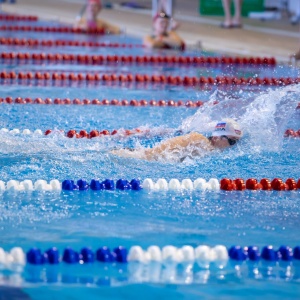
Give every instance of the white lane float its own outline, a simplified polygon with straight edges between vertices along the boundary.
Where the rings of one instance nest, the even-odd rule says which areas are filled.
[[[30,180],[25,180],[20,182],[16,180],[9,180],[6,184],[5,182],[0,180],[0,192],[10,191],[10,192],[31,191],[52,191],[59,192],[62,190],[62,186],[60,182],[57,180],[51,180],[50,183],[46,183],[48,182],[44,180],[38,180],[34,183]]]
[[[181,183],[177,178],[172,178],[168,183],[167,180],[163,178],[159,178],[156,183],[151,179],[150,178],[146,178],[142,183],[142,187],[147,190],[160,191],[180,191],[184,190],[191,191],[195,190],[206,191],[206,190],[211,191],[219,191],[220,189],[220,184],[218,180],[214,178],[212,178],[207,182],[205,179],[201,178],[197,178],[197,179],[193,181],[190,179],[183,179]]]
[[[3,248],[0,248],[0,265],[7,267],[13,265],[19,265],[24,266],[26,263],[26,256],[22,248],[18,247],[15,247],[11,249],[10,252],[6,252]]]
[[[143,250],[140,246],[134,246],[130,248],[127,258],[128,262],[137,262],[145,264],[145,263],[156,262],[166,264],[170,263],[174,264],[192,264],[197,263],[201,268],[205,269],[209,269],[212,262],[219,268],[224,268],[229,260],[228,252],[226,247],[222,245],[218,245],[212,248],[206,245],[201,245],[195,248],[191,247],[193,246],[186,245],[180,248],[170,245],[165,246],[161,250],[158,246],[152,245],[147,250]]]

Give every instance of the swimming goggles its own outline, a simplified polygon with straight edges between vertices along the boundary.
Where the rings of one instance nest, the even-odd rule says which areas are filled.
[[[237,140],[236,139],[232,139],[225,135],[222,135],[221,138],[223,138],[227,139],[228,142],[230,146],[232,146],[236,144]]]

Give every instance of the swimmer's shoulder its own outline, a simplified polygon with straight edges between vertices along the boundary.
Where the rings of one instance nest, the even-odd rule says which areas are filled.
[[[87,22],[85,18],[86,17],[81,17],[80,19],[76,21],[74,26],[75,28],[80,27],[78,28],[85,27]]]
[[[208,138],[204,136],[204,135],[194,131],[192,132],[187,134],[186,137],[188,138],[196,141],[197,140],[207,140],[208,142]]]
[[[101,27],[100,28],[106,27],[107,23],[107,22],[99,18],[97,18],[97,27]]]

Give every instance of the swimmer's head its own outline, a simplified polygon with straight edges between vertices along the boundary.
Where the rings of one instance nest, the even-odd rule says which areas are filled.
[[[96,18],[102,7],[101,2],[101,0],[88,0],[87,5],[87,12],[89,17]]]
[[[101,6],[101,0],[88,0],[88,5],[96,5]]]
[[[153,18],[153,26],[156,33],[157,34],[165,34],[167,31],[169,26],[170,18],[165,12],[159,12],[161,13],[157,13]]]
[[[226,148],[226,147],[235,145],[243,135],[243,133],[241,129],[239,124],[235,121],[231,119],[224,119],[224,120],[217,123],[210,139],[212,145],[217,148]]]

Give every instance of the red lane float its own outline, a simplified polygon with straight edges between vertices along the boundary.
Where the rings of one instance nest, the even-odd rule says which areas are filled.
[[[38,21],[38,17],[37,16],[25,15],[6,15],[0,14],[0,21]]]
[[[212,57],[191,57],[181,56],[177,57],[163,56],[139,56],[99,55],[82,55],[64,54],[58,53],[54,54],[34,53],[24,56],[24,53],[2,52],[0,55],[1,59],[12,60],[20,60],[28,62],[28,60],[53,62],[74,62],[82,64],[95,64],[100,65],[106,63],[115,63],[130,64],[134,63],[139,64],[152,64],[201,65],[229,65],[236,64],[237,58],[228,57],[210,59]],[[253,65],[257,66],[264,65],[273,66],[277,64],[275,58],[270,58],[250,57],[248,58],[243,58],[243,65]],[[0,41],[1,44],[16,45],[26,45],[26,41],[17,39],[6,39],[2,38]],[[232,78],[219,76],[215,79],[219,82],[227,84],[239,84],[239,82],[236,78],[233,83]],[[189,77],[184,77],[184,81],[188,84],[194,80]],[[46,46],[51,45],[59,46],[61,44],[47,42],[43,44]],[[29,43],[30,45],[35,46],[39,45],[37,41],[35,40]],[[251,83],[256,84],[257,78],[252,78]],[[69,45],[69,41],[63,44]],[[263,83],[263,79],[260,79],[261,83]]]
[[[102,29],[89,29],[87,30],[78,28],[68,27],[54,27],[46,26],[48,27],[38,26],[19,26],[17,25],[13,26],[9,26],[3,25],[1,26],[0,27],[0,31],[11,31],[32,32],[43,32],[62,33],[83,34],[92,34],[101,35],[105,34],[104,30]]]
[[[261,179],[259,183],[257,179],[251,178],[247,179],[246,182],[242,179],[238,178],[233,180],[227,178],[223,178],[220,183],[220,189],[227,191],[240,191],[247,190],[266,190],[271,191],[269,190],[282,191],[290,191],[300,189],[300,178],[297,183],[296,180],[292,178],[288,178],[285,182],[279,178],[275,178],[271,181],[265,178]]]
[[[113,43],[104,43],[88,41],[60,40],[44,40],[17,38],[6,38],[2,37],[1,39],[0,37],[0,44],[4,45],[13,46],[36,47],[40,46],[45,47],[61,47],[65,46],[72,47],[94,47],[115,48],[141,48],[145,47],[141,44],[135,44]]]
[[[86,138],[90,139],[98,137],[107,136],[112,136],[118,134],[125,136],[129,136],[138,134],[149,133],[149,130],[142,130],[138,128],[130,130],[124,129],[110,131],[106,130],[98,131],[100,130],[92,130],[89,132],[85,130],[81,130],[78,132],[75,130],[70,130],[66,133],[65,134],[66,137],[71,138]],[[49,129],[44,132],[45,136],[49,135],[54,132],[50,129]],[[62,130],[58,131],[61,132],[65,132]]]
[[[164,76],[165,75],[157,76],[150,76],[146,74],[123,74],[119,75],[113,74],[106,74],[90,73],[84,74],[64,73],[34,72],[20,72],[16,74],[14,71],[8,72],[4,71],[0,71],[0,79],[19,79],[21,83],[26,83],[30,80],[34,80],[47,81],[51,80],[55,81],[98,82],[100,81],[108,83],[120,82],[128,82],[147,83],[158,84],[181,85],[189,87],[208,85],[223,85],[227,86],[229,85],[233,86],[237,85],[260,86],[284,86],[292,84],[297,84],[300,82],[300,78],[263,78],[265,79],[257,78],[241,78],[224,76],[224,77],[217,76],[216,78],[208,77],[204,84],[202,76],[202,80],[196,77]]]
[[[299,139],[300,135],[300,129],[296,130],[291,129],[287,129],[284,134],[285,137],[292,137],[296,138],[297,136]],[[298,109],[299,105],[299,103],[297,107],[296,109]]]

